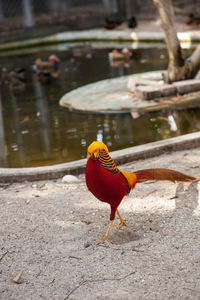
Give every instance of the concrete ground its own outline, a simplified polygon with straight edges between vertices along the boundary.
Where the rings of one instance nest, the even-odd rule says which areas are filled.
[[[200,299],[200,213],[199,182],[176,184],[168,182],[150,182],[138,184],[131,194],[122,201],[119,210],[130,226],[126,228],[118,229],[119,220],[117,218],[110,234],[113,244],[105,243],[97,246],[93,238],[100,237],[104,234],[109,221],[109,215],[110,211],[108,205],[97,200],[86,188],[84,175],[79,175],[79,181],[75,183],[64,183],[60,180],[14,183],[1,183],[0,216],[0,299],[11,300],[24,300],[53,299],[57,300],[72,299],[165,299],[188,299],[195,300]],[[170,154],[163,154],[157,157],[131,162],[119,167],[125,170],[130,171],[153,167],[165,167],[174,169],[196,176],[200,176],[200,167],[199,163],[200,149],[196,148],[189,150],[177,151]],[[22,270],[23,273],[17,284],[13,280]]]

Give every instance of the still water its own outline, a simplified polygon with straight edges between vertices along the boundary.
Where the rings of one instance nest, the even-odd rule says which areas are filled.
[[[18,54],[0,57],[1,68],[5,67],[10,69],[17,68],[25,68],[25,89],[16,95],[10,90],[8,81],[1,80],[0,117],[0,167],[27,167],[49,165],[85,158],[87,146],[95,139],[104,141],[108,146],[110,151],[150,142],[200,130],[200,109],[196,109],[151,113],[139,116],[132,115],[128,113],[117,114],[93,114],[70,111],[59,106],[59,99],[67,92],[80,86],[103,79],[110,78],[142,72],[163,69],[167,67],[166,49],[141,49],[133,50],[133,59],[130,64],[111,65],[108,58],[108,54],[111,49],[95,49],[88,47],[83,48],[77,47],[62,51],[42,51],[29,54]],[[60,58],[59,71],[58,77],[48,79],[46,83],[39,81],[34,72],[32,66],[36,58],[40,57],[45,61],[52,52]]]

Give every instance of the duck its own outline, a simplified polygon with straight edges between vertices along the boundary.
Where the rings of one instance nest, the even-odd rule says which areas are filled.
[[[113,51],[109,53],[109,59],[112,61],[125,61],[131,59],[133,54],[132,53],[131,51],[126,48],[123,48],[121,52],[116,49],[112,50]]]
[[[48,62],[50,65],[52,69],[57,70],[58,70],[59,66],[60,59],[56,56],[56,55],[52,54],[48,57]]]
[[[8,82],[12,80],[12,78],[16,78],[22,81],[25,81],[25,68],[21,67],[13,69],[8,69],[6,67],[2,68],[2,70],[1,77],[4,82]]]
[[[121,25],[122,21],[118,20],[110,19],[109,17],[105,17],[105,19],[104,28],[110,30],[114,29],[118,26]]]
[[[123,55],[116,49],[112,50],[109,54],[109,59],[112,60],[123,60]]]
[[[137,26],[137,20],[135,16],[132,16],[132,17],[128,19],[128,28],[136,28]]]
[[[185,21],[185,24],[188,25],[199,25],[200,23],[200,17],[196,17],[193,13],[190,13]]]
[[[48,61],[44,61],[40,58],[37,58],[34,63],[33,67],[34,71],[49,72],[50,72],[51,67]]]
[[[56,78],[58,77],[59,73],[59,65],[60,59],[55,55],[53,54],[49,55],[49,56],[47,61],[43,61],[41,58],[37,58],[33,66],[33,70],[35,71],[37,80],[42,82],[44,83],[49,82],[49,81],[51,77]]]
[[[48,59],[47,61],[43,61],[40,57],[38,59],[37,57],[33,66],[34,71],[38,71],[38,70],[42,72],[51,72],[52,69],[57,70],[59,68],[59,64],[60,60],[56,55],[52,54],[48,57]]]
[[[132,51],[128,50],[128,48],[123,48],[122,51],[122,53],[125,59],[130,59],[134,56],[133,55]]]

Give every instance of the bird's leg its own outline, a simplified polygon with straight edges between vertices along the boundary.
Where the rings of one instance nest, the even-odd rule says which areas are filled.
[[[124,226],[128,227],[128,224],[127,224],[125,219],[122,218],[118,210],[116,210],[120,220],[119,228],[123,227]]]
[[[97,244],[104,243],[102,242],[107,241],[111,243],[113,242],[109,240],[108,237],[110,230],[114,221],[115,220],[110,220],[110,222],[108,226],[107,230],[104,236],[100,239],[96,239],[94,240],[98,240]]]

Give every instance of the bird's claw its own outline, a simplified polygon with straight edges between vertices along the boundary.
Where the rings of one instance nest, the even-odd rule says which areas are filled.
[[[127,221],[123,219],[121,221],[120,220],[119,229],[123,227],[123,226],[128,227],[130,226],[125,222]]]
[[[109,240],[107,236],[103,236],[105,237],[100,238],[102,239],[96,238],[93,240],[98,241],[97,244],[98,245],[104,242],[104,241],[108,241],[107,242],[112,244],[114,243],[110,240]]]

